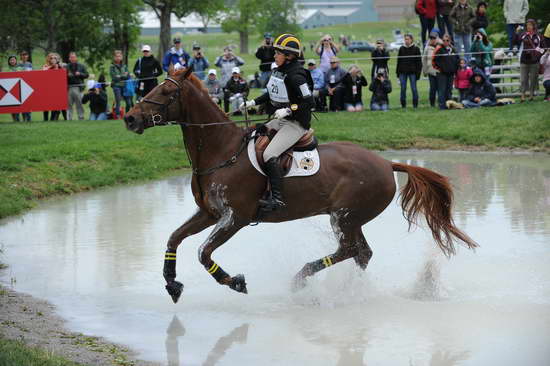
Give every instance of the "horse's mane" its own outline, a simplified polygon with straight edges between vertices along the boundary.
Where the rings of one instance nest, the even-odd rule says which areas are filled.
[[[197,77],[192,73],[186,78],[186,79],[192,83],[196,88],[202,91],[208,92],[203,82]],[[173,76],[179,76],[184,73],[188,70],[185,68],[178,70],[174,72]]]

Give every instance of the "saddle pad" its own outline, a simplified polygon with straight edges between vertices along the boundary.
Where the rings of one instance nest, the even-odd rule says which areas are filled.
[[[316,174],[320,167],[320,160],[317,148],[315,150],[300,152],[294,150],[291,167],[288,173],[284,177],[303,176],[310,176]],[[249,142],[247,149],[249,159],[254,167],[263,175],[266,175],[260,167],[256,157],[255,146],[255,142],[253,138]]]

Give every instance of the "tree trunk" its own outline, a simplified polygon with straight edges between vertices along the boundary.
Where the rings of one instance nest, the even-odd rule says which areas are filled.
[[[159,47],[159,53],[158,58],[161,63],[165,53],[167,52],[170,46],[171,30],[171,13],[172,8],[167,5],[164,7],[159,9],[160,15],[160,24]]]
[[[248,31],[239,31],[240,42],[240,46],[241,54],[248,54],[248,38],[249,36]]]

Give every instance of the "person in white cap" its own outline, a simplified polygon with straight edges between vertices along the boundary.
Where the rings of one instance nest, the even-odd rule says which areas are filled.
[[[158,84],[157,77],[162,75],[163,71],[159,61],[154,56],[151,51],[151,47],[148,45],[143,45],[142,50],[143,56],[137,60],[134,66],[133,71],[138,81],[137,92],[139,100],[146,95]]]
[[[208,91],[209,95],[214,103],[220,105],[223,97],[223,90],[220,83],[217,79],[217,71],[214,69],[210,69],[208,72],[208,76],[204,83]]]
[[[241,78],[241,72],[239,67],[234,67],[232,70],[232,76],[229,80],[225,86],[226,94],[231,105],[231,109],[235,115],[242,114],[238,107],[244,102],[244,98],[248,96],[249,90],[248,84],[245,79]]]

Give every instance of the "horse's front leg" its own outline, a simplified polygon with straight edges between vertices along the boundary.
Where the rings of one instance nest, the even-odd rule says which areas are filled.
[[[200,262],[219,284],[226,285],[238,292],[247,293],[247,290],[244,275],[240,274],[232,277],[228,274],[216,263],[211,258],[212,252],[222,245],[246,224],[239,222],[234,215],[231,209],[228,209],[218,222],[210,235],[205,242],[199,248],[198,256]]]
[[[180,245],[184,238],[195,234],[214,224],[217,220],[204,211],[200,210],[198,212],[172,233],[168,241],[167,248],[165,255],[163,274],[166,281],[166,289],[175,304],[181,295],[183,288],[183,284],[175,280],[176,276],[176,254],[178,246]]]

